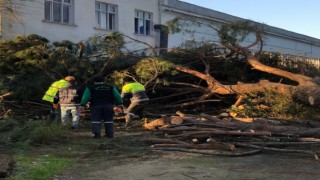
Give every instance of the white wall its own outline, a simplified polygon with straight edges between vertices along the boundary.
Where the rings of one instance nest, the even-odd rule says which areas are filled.
[[[95,29],[95,0],[75,0],[75,25],[68,25],[46,22],[44,20],[44,7],[43,0],[36,0],[36,2],[24,2],[26,3],[23,9],[19,9],[19,14],[18,21],[13,21],[7,18],[5,26],[5,32],[4,38],[9,39],[14,37],[19,34],[37,34],[45,37],[51,41],[51,42],[65,40],[70,40],[74,42],[78,42],[81,40],[85,40],[89,37],[94,35],[101,34],[112,33],[109,31]],[[118,9],[118,28],[120,32],[135,39],[146,42],[154,46],[156,45],[155,39],[156,33],[155,31],[151,36],[134,35],[134,13],[135,9],[154,13],[153,14],[153,23],[157,24],[159,19],[158,14],[158,0],[106,0],[99,0],[99,2],[104,2],[117,5]]]
[[[111,33],[111,31],[101,30],[95,29],[95,0],[75,0],[75,25],[65,25],[47,22],[44,21],[44,0],[35,0],[35,2],[14,0],[26,4],[17,8],[18,16],[16,19],[10,15],[4,15],[2,23],[2,37],[6,39],[12,38],[19,34],[37,34],[45,37],[51,41],[71,40],[75,43],[95,35]],[[164,1],[169,6],[165,8],[161,7],[161,12],[159,12],[159,8],[158,0],[100,0],[98,1],[117,5],[118,9],[118,30],[122,33],[133,38],[147,43],[153,46],[158,46],[159,36],[158,32],[154,31],[151,36],[136,35],[134,32],[134,10],[136,9],[153,13],[153,24],[164,24],[168,21],[183,14],[188,14],[194,16],[201,17],[198,13],[210,14],[213,13],[215,17],[228,19],[237,19],[237,17],[230,16],[225,14],[174,0]],[[264,40],[264,50],[268,51],[307,57],[320,59],[320,47],[319,43],[313,43],[296,38],[294,39],[273,33],[269,33]],[[217,34],[211,28],[195,26],[193,27],[185,27],[196,31],[196,34],[188,33],[169,34],[168,47],[173,48],[179,46],[184,42],[189,40],[202,41],[211,41],[215,42],[219,41]],[[140,43],[135,43],[133,40],[125,39],[131,42],[128,47],[133,50],[146,47]],[[253,42],[255,38],[252,34],[244,43],[245,45]],[[283,30],[271,27],[269,27],[278,32]],[[179,9],[180,7],[183,9],[191,10],[187,12]],[[213,21],[218,25],[222,22]],[[170,5],[178,7],[171,8]],[[193,10],[197,13],[192,13]],[[290,34],[292,32],[285,32]]]

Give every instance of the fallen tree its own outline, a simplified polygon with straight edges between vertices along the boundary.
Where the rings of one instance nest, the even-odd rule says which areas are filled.
[[[123,71],[118,71],[112,76],[116,79],[121,79],[126,76],[129,76],[145,85],[152,96],[150,103],[151,108],[160,110],[189,107],[197,111],[206,111],[207,104],[214,105],[223,102],[228,108],[234,104],[238,107],[245,103],[243,99],[246,94],[271,92],[283,95],[294,102],[301,103],[308,107],[316,107],[320,105],[320,87],[316,80],[316,74],[305,72],[298,73],[287,67],[279,65],[279,61],[275,65],[271,63],[264,63],[268,58],[263,51],[263,30],[253,22],[250,21],[246,22],[237,22],[224,25],[220,28],[213,27],[208,24],[200,24],[206,25],[218,34],[220,38],[220,44],[206,44],[198,48],[188,49],[179,48],[173,49],[160,56],[150,57],[143,59],[133,66]],[[267,99],[265,102],[256,103],[260,108],[256,108],[257,111],[263,111],[271,106]],[[255,41],[248,45],[240,45],[249,36],[255,35]],[[294,111],[301,111],[302,107],[291,108],[293,116],[299,114]],[[252,51],[253,47],[257,47],[258,51]],[[277,113],[272,117],[278,117]],[[175,23],[180,24],[178,19]],[[280,60],[275,57],[275,61]],[[183,28],[188,29],[185,25]]]
[[[297,98],[302,101],[314,105],[319,105],[320,101],[320,96],[318,95],[320,91],[320,86],[315,82],[314,78],[301,74],[297,74],[276,68],[268,66],[260,62],[259,57],[262,52],[263,42],[261,36],[261,31],[252,29],[254,28],[248,24],[245,24],[242,28],[256,34],[256,41],[247,46],[242,46],[238,43],[231,40],[244,31],[241,30],[235,35],[227,31],[233,31],[234,33],[233,25],[229,26],[225,25],[224,31],[220,30],[217,30],[221,36],[221,44],[223,48],[228,50],[229,54],[225,56],[215,56],[215,58],[224,58],[231,55],[236,57],[242,56],[245,61],[255,70],[285,78],[297,83],[297,85],[287,84],[277,82],[271,82],[267,80],[261,80],[256,83],[240,83],[229,85],[224,84],[218,81],[210,72],[210,68],[209,60],[202,60],[205,68],[203,71],[200,71],[182,66],[178,65],[174,67],[177,70],[197,77],[206,82],[207,86],[205,90],[205,94],[201,96],[201,100],[209,98],[215,94],[227,95],[232,94],[240,95],[252,92],[258,92],[270,90],[285,94]],[[255,53],[256,55],[251,54],[250,49],[248,49],[258,45],[261,47],[259,52]]]

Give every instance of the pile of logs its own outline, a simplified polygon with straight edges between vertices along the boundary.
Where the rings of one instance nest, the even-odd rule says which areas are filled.
[[[317,153],[320,153],[320,122],[304,120],[287,120],[259,118],[255,119],[237,119],[230,117],[225,117],[213,116],[202,113],[198,116],[192,115],[187,115],[177,111],[177,115],[169,117],[167,116],[144,123],[143,128],[151,130],[157,130],[163,132],[163,137],[159,138],[148,138],[144,140],[151,145],[152,149],[157,150],[177,151],[212,155],[229,156],[241,156],[250,155],[262,152],[269,151],[291,153],[299,153],[312,155],[318,161]]]

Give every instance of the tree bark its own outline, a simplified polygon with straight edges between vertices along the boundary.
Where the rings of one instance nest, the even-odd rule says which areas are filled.
[[[296,153],[300,153],[309,154],[313,155],[316,160],[318,160],[319,159],[316,153],[312,151],[307,150],[303,150],[287,149],[271,148],[259,146],[245,143],[235,143],[235,145],[243,147],[247,147],[254,148],[262,150],[271,151],[281,152]]]
[[[261,150],[253,150],[242,152],[229,152],[213,150],[200,150],[194,149],[176,148],[154,148],[153,150],[171,151],[177,151],[181,152],[194,153],[208,155],[224,156],[228,156],[235,157],[244,156],[253,155],[261,152]]]

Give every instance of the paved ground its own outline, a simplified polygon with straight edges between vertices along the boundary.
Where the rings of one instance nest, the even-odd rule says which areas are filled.
[[[111,161],[98,164],[88,164],[84,171],[78,172],[75,176],[75,174],[59,178],[60,179],[94,180],[152,180],[194,180],[231,179],[240,179],[247,180],[251,179],[294,180],[320,180],[320,171],[319,173],[320,162],[307,155],[265,154],[261,154],[244,157],[224,157],[183,154],[171,152],[157,159],[147,160],[128,160],[125,162]]]

